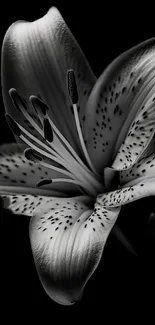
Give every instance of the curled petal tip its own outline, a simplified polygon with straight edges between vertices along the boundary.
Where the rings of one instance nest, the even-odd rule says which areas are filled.
[[[59,287],[55,287],[53,282],[51,280],[50,275],[46,272],[37,268],[38,274],[40,278],[42,284],[48,296],[57,303],[61,305],[67,306],[72,305],[78,302],[78,304],[81,300],[83,295],[83,289],[77,288],[63,288],[63,286],[58,288]]]

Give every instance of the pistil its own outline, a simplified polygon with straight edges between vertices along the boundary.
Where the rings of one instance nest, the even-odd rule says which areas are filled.
[[[98,174],[93,165],[88,154],[88,152],[86,148],[80,124],[77,107],[78,99],[78,93],[77,88],[75,75],[73,70],[68,70],[68,89],[69,93],[72,103],[74,115],[76,126],[80,142],[82,150],[84,154],[84,156],[88,164],[88,165],[93,172],[94,174],[98,175]]]

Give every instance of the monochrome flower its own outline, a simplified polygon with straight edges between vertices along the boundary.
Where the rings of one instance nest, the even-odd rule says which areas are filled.
[[[114,60],[97,80],[79,46],[56,8],[52,7],[44,17],[34,22],[19,21],[13,24],[8,30],[3,41],[2,52],[2,90],[7,122],[14,134],[17,143],[0,146],[0,194],[4,200],[5,206],[17,213],[32,216],[30,223],[30,240],[34,259],[40,280],[47,294],[58,303],[66,305],[71,304],[80,299],[84,288],[88,280],[99,264],[107,238],[115,223],[120,212],[122,205],[155,194],[155,39],[150,39],[127,51]]]

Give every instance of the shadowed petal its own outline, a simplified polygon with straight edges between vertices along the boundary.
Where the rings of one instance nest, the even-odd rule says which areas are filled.
[[[125,235],[121,230],[119,226],[116,223],[112,230],[113,235],[118,239],[116,240],[119,240],[128,251],[132,254],[137,255],[133,247],[126,236]]]
[[[10,88],[16,88],[23,97],[30,113],[35,113],[29,103],[28,98],[32,95],[39,95],[50,108],[49,114],[55,124],[74,147],[77,147],[77,139],[74,130],[74,120],[70,107],[71,103],[68,94],[66,79],[67,69],[73,69],[77,78],[77,84],[79,92],[80,120],[83,126],[83,117],[85,113],[85,106],[89,93],[93,86],[96,80],[80,48],[64,21],[58,10],[53,6],[44,17],[33,22],[18,21],[9,28],[5,36],[2,48],[2,87],[4,103],[7,111],[19,122],[30,130],[34,132],[34,130],[29,128],[29,124],[24,122],[22,117],[13,106],[9,97],[8,92]]]
[[[19,146],[15,144],[5,144],[0,147],[0,194],[26,194],[58,196],[65,196],[69,193],[80,193],[78,188],[72,184],[60,182],[56,183],[49,184],[39,188],[36,184],[41,180],[46,179],[52,179],[65,177],[65,179],[69,177],[49,168],[42,166],[42,162],[38,163],[35,163],[26,159],[24,153],[25,148],[28,148],[24,145]]]
[[[148,222],[150,226],[151,224],[154,228],[155,224],[155,212],[151,212],[151,214],[149,215]]]
[[[30,227],[30,237],[33,254],[39,276],[42,284],[46,292],[52,299],[61,304],[68,305],[80,299],[83,290],[86,283],[96,268],[101,258],[102,253],[107,237],[115,222],[121,208],[111,209],[112,210],[103,208],[99,205],[95,204],[94,210],[88,197],[82,197],[53,199],[35,211],[34,216],[31,220]]]
[[[154,133],[155,115],[155,105],[154,101],[155,87],[155,39],[150,39],[127,51],[114,60],[104,72],[96,83],[92,91],[87,104],[87,122],[85,132],[85,137],[87,141],[87,148],[94,164],[99,171],[103,172],[104,167],[112,164],[121,145],[121,154],[117,156],[119,160],[119,164],[120,168],[130,168],[145,149]],[[136,142],[135,147],[131,147],[131,142]],[[116,161],[113,167],[117,168],[118,162]],[[124,164],[124,155],[126,159]]]

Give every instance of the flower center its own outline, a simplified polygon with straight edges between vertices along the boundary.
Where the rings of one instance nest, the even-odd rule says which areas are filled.
[[[95,197],[100,193],[105,191],[105,187],[103,183],[100,182],[101,177],[97,172],[92,163],[86,147],[80,124],[77,106],[78,100],[78,93],[75,75],[73,70],[68,70],[67,74],[68,80],[68,93],[70,97],[73,109],[76,128],[81,148],[85,162],[80,158],[76,152],[51,119],[49,113],[49,108],[38,96],[30,96],[29,100],[33,106],[39,118],[41,125],[34,120],[28,112],[25,102],[14,88],[10,89],[9,94],[15,107],[23,114],[26,119],[34,128],[41,137],[41,140],[37,137],[33,135],[20,124],[16,121],[8,114],[6,114],[6,119],[10,128],[23,142],[27,144],[29,148],[25,150],[25,157],[29,160],[62,174],[62,177],[53,179],[47,178],[39,180],[36,185],[40,187],[47,185],[51,186],[52,183],[70,183],[76,185],[82,193]]]

